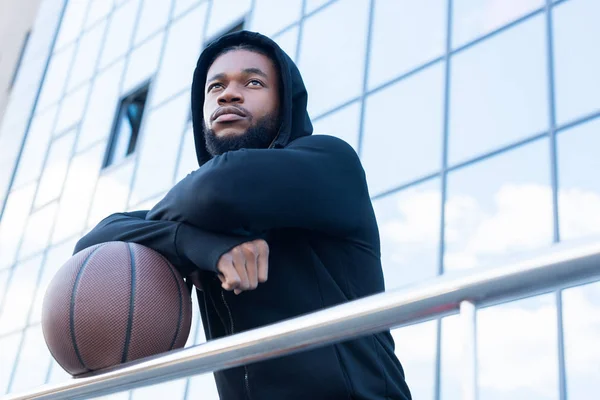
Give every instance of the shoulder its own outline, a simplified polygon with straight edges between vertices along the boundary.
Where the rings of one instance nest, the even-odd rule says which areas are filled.
[[[339,138],[333,136],[320,134],[314,134],[314,135],[302,137],[295,140],[288,144],[285,148],[294,149],[300,149],[300,148],[326,151],[330,153],[348,157],[358,159],[358,155],[351,145]]]

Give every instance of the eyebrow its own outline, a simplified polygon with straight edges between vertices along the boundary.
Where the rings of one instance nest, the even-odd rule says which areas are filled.
[[[268,79],[268,75],[260,69],[255,67],[250,67],[252,68],[246,68],[241,71],[246,75],[250,75],[255,74],[261,76]],[[209,82],[222,79],[224,79],[227,75],[223,73],[219,73],[214,75],[205,82]]]

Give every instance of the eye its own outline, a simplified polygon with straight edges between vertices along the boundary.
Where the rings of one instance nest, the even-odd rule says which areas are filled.
[[[256,79],[253,79],[249,81],[247,85],[250,86],[264,86],[264,84],[260,81]]]
[[[210,85],[209,85],[207,89],[207,92],[209,92],[216,88],[221,88],[224,86],[220,83],[214,83]]]

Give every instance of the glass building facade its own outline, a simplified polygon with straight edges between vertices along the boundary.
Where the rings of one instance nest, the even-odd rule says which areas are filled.
[[[0,395],[68,378],[47,351],[40,328],[41,299],[51,277],[69,257],[78,238],[111,212],[151,208],[174,183],[197,167],[190,124],[190,88],[195,62],[205,43],[239,26],[271,36],[297,62],[309,91],[309,109],[317,134],[332,134],[349,142],[362,158],[379,224],[387,290],[421,284],[439,275],[464,274],[531,252],[600,233],[600,56],[600,1],[591,0],[84,0],[43,0],[19,71],[0,134]],[[600,281],[477,310],[478,391],[480,399],[575,400],[596,399],[600,390]],[[456,315],[392,331],[414,399],[461,399],[460,328]],[[214,379],[208,374],[109,396],[115,399],[217,399]],[[196,313],[188,346],[205,341]]]

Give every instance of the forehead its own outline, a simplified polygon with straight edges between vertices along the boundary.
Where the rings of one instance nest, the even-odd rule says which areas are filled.
[[[217,74],[227,74],[227,75],[239,73],[246,69],[255,68],[259,69],[265,73],[269,78],[277,78],[277,71],[273,62],[270,58],[262,54],[248,50],[238,49],[240,50],[232,50],[218,56],[212,64],[207,72],[207,78]]]

